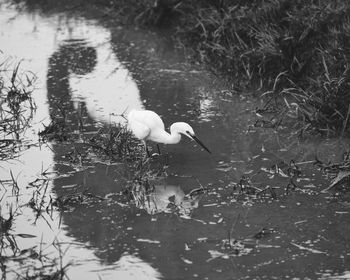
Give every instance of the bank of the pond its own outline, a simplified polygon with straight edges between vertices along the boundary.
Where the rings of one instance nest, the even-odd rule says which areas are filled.
[[[120,23],[151,27],[170,28],[173,32],[175,39],[190,52],[195,59],[206,64],[212,69],[226,76],[232,83],[234,89],[240,91],[254,88],[266,98],[266,106],[258,112],[273,112],[273,118],[268,120],[268,125],[277,127],[289,118],[302,135],[305,132],[319,133],[323,135],[347,135],[350,130],[350,76],[348,71],[350,64],[350,31],[350,3],[346,1],[292,1],[288,0],[250,1],[183,1],[179,0],[133,1],[118,0],[102,1],[51,1],[16,0],[16,2],[24,2],[30,7],[39,7],[48,11],[70,10],[88,13],[92,10],[103,18],[112,18]]]

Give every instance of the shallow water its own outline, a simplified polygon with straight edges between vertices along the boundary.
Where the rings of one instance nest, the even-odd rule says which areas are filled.
[[[46,258],[43,262],[58,261],[52,269],[68,263],[67,274],[71,279],[169,279],[236,279],[327,278],[350,273],[350,245],[349,203],[331,199],[331,194],[319,192],[329,186],[330,180],[313,166],[316,154],[320,160],[337,162],[349,148],[348,139],[302,142],[285,128],[277,132],[252,126],[258,118],[252,111],[261,104],[249,95],[236,95],[229,92],[225,83],[198,67],[187,62],[183,54],[174,49],[172,42],[160,34],[113,25],[77,16],[61,14],[47,15],[36,12],[19,11],[6,4],[2,4],[0,15],[0,50],[13,61],[22,60],[20,69],[31,70],[38,78],[34,97],[37,107],[29,129],[23,130],[23,146],[17,158],[1,162],[1,215],[7,217],[11,206],[15,213],[12,231],[18,247],[16,254],[26,256],[27,265],[21,267],[18,259],[7,260],[7,279],[26,274],[27,269],[35,274],[40,269],[40,261],[22,250],[43,251]],[[209,155],[187,139],[176,145],[161,146],[162,155],[152,160],[155,166],[168,162],[167,174],[153,180],[154,192],[146,193],[141,187],[131,200],[122,192],[131,180],[125,163],[112,163],[95,154],[79,162],[79,146],[57,141],[38,144],[38,132],[64,109],[67,113],[66,119],[70,129],[78,135],[82,120],[85,133],[92,135],[111,123],[125,123],[124,119],[118,115],[133,108],[152,109],[161,115],[167,127],[174,121],[184,120],[190,123],[200,138],[213,153]],[[48,208],[37,216],[28,203],[32,199],[46,202],[50,199],[88,191],[91,197],[71,202],[66,209]],[[265,197],[239,194],[235,187],[237,183],[245,184],[241,176],[249,177],[253,185],[260,189],[274,187]],[[294,161],[302,173],[296,180],[297,189],[286,194],[285,189],[290,182],[287,169],[294,166]],[[14,180],[19,186],[18,194],[13,190]],[[276,173],[276,165],[284,171]]]

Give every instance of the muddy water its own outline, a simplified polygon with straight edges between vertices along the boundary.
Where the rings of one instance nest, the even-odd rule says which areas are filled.
[[[348,139],[300,142],[286,127],[277,132],[252,126],[259,117],[252,112],[260,103],[249,95],[239,96],[228,91],[228,85],[198,67],[187,62],[183,54],[175,50],[171,41],[157,33],[111,25],[90,19],[62,14],[44,15],[36,12],[28,13],[3,4],[0,15],[0,49],[11,61],[22,60],[20,68],[32,71],[38,78],[34,97],[37,108],[31,120],[31,127],[22,132],[25,142],[17,158],[1,162],[1,215],[6,218],[11,208],[15,213],[12,231],[18,248],[15,255],[26,256],[25,266],[15,258],[7,260],[7,278],[11,279],[29,272],[33,275],[39,271],[41,262],[22,250],[42,251],[46,257],[44,263],[55,264],[43,270],[51,274],[58,266],[69,264],[65,272],[71,279],[139,279],[279,279],[283,278],[310,279],[350,275],[350,217],[349,202],[331,199],[331,194],[320,192],[329,186],[330,180],[316,169],[313,163],[316,155],[320,160],[337,162],[349,148]],[[131,180],[124,164],[108,162],[105,158],[94,155],[83,161],[71,160],[78,147],[59,141],[38,144],[38,133],[64,110],[70,130],[79,134],[79,122],[83,121],[84,133],[94,135],[102,127],[126,121],[119,114],[134,108],[152,109],[161,115],[167,127],[174,121],[184,120],[191,124],[198,135],[213,153],[209,154],[185,138],[179,145],[161,146],[162,155],[154,159],[155,165],[167,163],[166,174],[152,180],[153,191],[147,194],[141,190],[130,200],[122,191]],[[48,204],[49,199],[81,193],[88,190],[91,198],[74,201],[63,209],[53,207],[38,214],[30,206],[31,199]],[[266,195],[250,195],[236,187],[238,183],[255,187],[261,190],[267,188]],[[298,188],[287,192],[286,188],[291,181],[287,170],[296,167],[302,172],[293,181]],[[13,255],[13,249],[7,248],[2,254]],[[19,185],[18,193],[13,189],[14,181]],[[276,173],[276,164],[282,171]]]

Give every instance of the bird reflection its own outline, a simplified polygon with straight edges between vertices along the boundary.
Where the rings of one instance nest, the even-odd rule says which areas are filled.
[[[180,186],[162,184],[158,185],[155,185],[150,188],[146,188],[145,186],[139,186],[135,189],[133,193],[136,205],[138,208],[146,210],[147,214],[168,213],[177,212],[183,217],[189,217],[193,210],[199,206],[199,202],[201,195],[186,195]]]

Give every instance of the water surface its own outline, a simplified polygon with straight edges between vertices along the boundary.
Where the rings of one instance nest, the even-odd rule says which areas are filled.
[[[59,260],[68,265],[67,274],[71,279],[151,279],[278,279],[284,278],[305,279],[325,278],[349,273],[350,267],[350,218],[348,202],[331,199],[331,194],[319,192],[329,186],[331,180],[314,167],[315,156],[324,161],[339,161],[343,153],[349,149],[348,139],[301,141],[286,128],[277,131],[253,127],[258,117],[253,110],[262,104],[249,95],[232,94],[224,82],[197,66],[190,64],[182,53],[174,48],[171,40],[154,32],[112,25],[77,16],[61,14],[47,15],[37,12],[18,11],[12,6],[2,3],[0,17],[0,46],[3,56],[10,56],[9,66],[22,59],[21,69],[30,70],[37,76],[36,89],[33,94],[37,107],[30,126],[22,135],[31,148],[23,147],[17,158],[1,162],[0,175],[2,183],[1,215],[7,217],[10,208],[15,209],[13,233],[32,234],[31,238],[15,237],[19,250],[44,250],[47,259]],[[132,200],[123,192],[131,179],[125,164],[113,163],[95,153],[79,161],[79,144],[54,141],[38,144],[38,133],[63,111],[70,131],[91,135],[98,134],[101,128],[118,123],[125,124],[125,120],[119,116],[133,108],[154,110],[161,115],[167,127],[175,121],[185,121],[191,124],[198,135],[213,153],[208,154],[186,138],[178,145],[161,146],[163,154],[154,160],[156,166],[168,163],[166,174],[150,182],[153,192],[147,192],[141,187]],[[55,207],[37,215],[27,203],[32,200],[48,202],[50,198],[65,197],[86,191],[93,196],[72,202],[64,210]],[[38,261],[34,258],[27,257],[28,266],[19,267],[19,262],[11,261],[7,264],[9,279],[26,273],[27,268],[34,274]],[[240,195],[237,184],[254,186],[262,190],[267,189],[265,196]],[[287,192],[290,179],[287,168],[300,167],[301,173],[295,180],[296,190]],[[13,177],[19,186],[18,195],[13,194]]]

